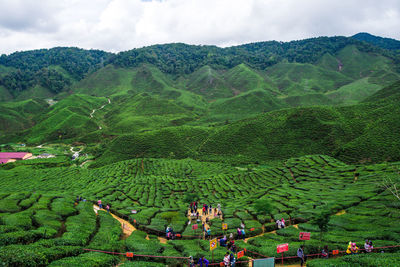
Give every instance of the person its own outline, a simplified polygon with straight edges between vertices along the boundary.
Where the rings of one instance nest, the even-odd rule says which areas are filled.
[[[350,241],[347,248],[346,253],[349,254],[358,254],[358,249],[359,249],[356,245],[356,243]]]
[[[109,214],[110,207],[109,203],[108,205],[107,203],[106,208],[106,209]]]
[[[83,199],[81,195],[79,198],[79,201],[82,201]]]
[[[367,250],[366,248],[366,252],[368,253],[372,252],[373,248],[373,246],[372,241],[369,241],[368,248]]]
[[[237,228],[237,231],[238,239],[241,239],[241,235],[242,233],[240,229],[241,228]]]
[[[236,246],[234,240],[232,240],[231,242],[230,240],[230,245],[228,249],[234,253],[236,252]]]
[[[198,263],[200,266],[201,267],[206,266],[204,267],[208,267],[209,263],[209,261],[204,257],[206,256],[203,256],[199,259]]]
[[[79,202],[79,196],[77,196],[76,201],[77,202]]]
[[[230,253],[230,260],[229,258],[230,262],[231,265],[229,266],[234,267],[236,262],[236,261],[235,257],[233,253]]]
[[[368,252],[369,246],[369,241],[370,240],[366,239],[364,244],[364,248],[366,252]]]
[[[219,204],[217,204],[218,214],[222,213],[221,212],[221,205]]]
[[[211,237],[211,230],[209,227],[207,231],[206,230],[207,236],[207,237]]]
[[[279,220],[277,220],[276,223],[278,229],[281,229],[282,225],[282,222]]]
[[[208,215],[208,206],[206,203],[204,207],[205,207],[205,214]]]
[[[329,257],[329,252],[328,247],[329,246],[325,245],[321,253],[321,256],[326,259],[330,258]]]
[[[281,220],[281,228],[285,228],[285,221],[283,217]]]
[[[209,214],[212,215],[212,209],[213,211],[212,206],[210,203],[209,210]]]
[[[230,233],[229,238],[231,240],[233,240],[234,239],[233,234],[234,233]]]
[[[195,265],[194,260],[192,256],[190,256],[189,259],[189,267],[195,267]]]
[[[245,240],[245,232],[244,228],[242,229],[241,230],[242,239]]]
[[[234,240],[232,239],[231,239],[228,244],[227,247],[230,251],[231,248],[234,244]]]
[[[104,208],[102,206],[102,201],[100,200],[98,200],[98,205],[100,209]]]
[[[224,257],[224,266],[229,266],[230,264],[230,256],[229,252],[226,252],[225,256]]]
[[[304,253],[304,245],[301,245],[299,249],[297,251],[297,257],[299,257],[301,261],[301,266],[303,266],[303,265],[306,261],[307,260],[307,256]]]
[[[204,203],[202,210],[202,215],[205,215],[205,205]]]
[[[227,246],[226,241],[227,243],[227,237],[225,236],[221,239],[220,240],[220,246],[222,247],[226,247]]]

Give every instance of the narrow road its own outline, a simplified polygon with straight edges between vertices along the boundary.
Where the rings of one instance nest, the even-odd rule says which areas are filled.
[[[132,232],[137,230],[134,226],[127,221],[121,218],[110,212],[110,213],[114,219],[118,220],[120,222],[123,233],[123,235],[122,239],[125,239],[129,237],[132,233]],[[93,207],[94,211],[97,215],[99,210],[106,211],[105,209],[100,209],[97,205],[93,205]]]
[[[105,104],[101,106],[101,107],[97,109],[93,109],[91,113],[90,114],[90,118],[93,118],[93,114],[97,111],[95,110],[100,110],[104,108],[106,105],[111,104],[111,102],[110,98],[106,99],[108,100],[108,104]]]

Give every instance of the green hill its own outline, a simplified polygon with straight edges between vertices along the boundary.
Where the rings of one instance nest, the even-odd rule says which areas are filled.
[[[238,95],[238,94],[252,90],[258,89],[269,90],[277,93],[277,89],[276,89],[274,84],[267,78],[262,76],[261,74],[247,66],[246,64],[239,64],[231,69],[224,73],[224,78],[229,84],[232,89],[234,95]]]
[[[45,141],[70,140],[79,136],[82,136],[98,129],[99,127],[95,118],[91,118],[90,115],[93,109],[98,108],[108,102],[105,98],[94,97],[76,94],[63,99],[48,109],[50,110],[35,118],[36,123],[33,127],[19,134],[19,138],[25,140],[29,143],[41,143]]]
[[[243,93],[231,98],[219,99],[211,103],[206,118],[210,121],[214,120],[219,121],[226,120],[233,121],[253,116],[257,114],[263,113],[287,107],[285,103],[273,96],[270,92],[260,89],[256,89]]]
[[[34,125],[34,117],[43,112],[47,109],[48,105],[44,100],[38,99],[32,99],[28,100],[13,102],[0,103],[0,136],[8,133],[19,132],[30,127]]]
[[[208,99],[212,99],[225,98],[233,96],[234,92],[232,91],[231,87],[221,74],[209,66],[204,66],[192,73],[188,76],[188,80],[185,85],[188,90],[192,92],[203,96]]]
[[[267,69],[267,73],[270,78],[276,82],[279,89],[284,95],[300,95],[310,93],[323,93],[330,90],[336,89],[343,85],[351,82],[352,80],[336,71],[330,71],[310,64],[290,63],[281,63]]]
[[[364,33],[359,33],[352,36],[351,37],[351,38],[366,42],[376,46],[378,46],[385,49],[394,50],[400,50],[400,41],[390,38],[385,38],[377,36],[372,35],[368,33],[362,32]]]
[[[112,133],[125,133],[156,129],[169,126],[176,126],[192,120],[195,118],[195,114],[181,106],[180,106],[173,100],[169,100],[150,95],[146,93],[142,93],[131,97],[128,96],[125,101],[116,102],[119,104],[112,105],[111,110],[104,115],[104,120]]]
[[[316,107],[283,109],[269,112],[250,119],[245,119],[222,126],[213,127],[205,134],[200,142],[192,142],[190,150],[176,151],[185,146],[186,138],[180,138],[180,127],[168,130],[168,139],[162,136],[163,131],[150,131],[126,137],[117,138],[111,146],[113,153],[118,153],[118,158],[126,159],[136,155],[141,155],[155,157],[163,157],[171,152],[178,157],[191,157],[206,160],[245,162],[262,162],[277,159],[283,159],[310,154],[322,154],[334,156],[347,162],[371,161],[376,162],[386,160],[395,161],[400,159],[400,118],[396,115],[400,112],[399,97],[400,83],[397,83],[375,94],[375,100],[369,100],[355,105],[340,107]],[[134,153],[125,154],[126,145],[120,145],[120,139],[135,142],[136,138],[150,140],[145,147],[135,146]],[[110,152],[106,152],[101,158],[101,162],[116,160],[107,158]],[[166,150],[157,155],[157,148],[162,143]],[[197,128],[185,127],[186,134]],[[254,92],[254,96],[261,92]],[[168,147],[168,140],[172,142]]]

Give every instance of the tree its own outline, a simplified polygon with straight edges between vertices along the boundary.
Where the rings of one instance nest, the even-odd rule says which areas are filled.
[[[318,214],[317,214],[313,222],[313,224],[317,225],[320,230],[320,243],[322,242],[322,238],[324,233],[328,231],[328,225],[330,220],[330,216],[331,216],[328,212],[324,211],[322,211]]]
[[[400,201],[400,194],[399,190],[400,178],[400,173],[397,169],[396,171],[393,175],[389,176],[389,175],[384,178],[382,183],[381,185],[384,189],[388,191],[399,201]]]

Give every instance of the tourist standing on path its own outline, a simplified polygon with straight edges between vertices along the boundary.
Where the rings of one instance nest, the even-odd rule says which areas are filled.
[[[230,260],[229,258],[230,262],[230,266],[232,267],[235,267],[236,260],[234,255],[232,252],[230,255]]]
[[[208,267],[209,263],[209,261],[203,256],[199,259],[198,263],[200,266],[201,267],[206,266],[204,267]]]
[[[321,256],[326,259],[330,258],[329,257],[329,250],[327,245],[325,245],[321,253]]]
[[[304,266],[302,265],[306,262],[307,258],[307,257],[304,253],[304,245],[301,245],[299,249],[297,251],[297,256],[300,258],[301,262],[301,266]]]
[[[189,267],[195,267],[195,265],[194,261],[193,256],[190,256],[189,259]]]
[[[282,222],[279,220],[277,220],[276,223],[278,229],[281,229],[282,227]]]
[[[98,205],[100,209],[104,208],[102,206],[102,201],[100,200],[96,201],[98,202]]]
[[[225,256],[224,257],[224,266],[229,266],[230,264],[230,257],[229,252],[226,252]]]
[[[106,208],[106,209],[109,214],[110,210],[109,212],[110,208],[110,205],[108,204],[107,203]]]

